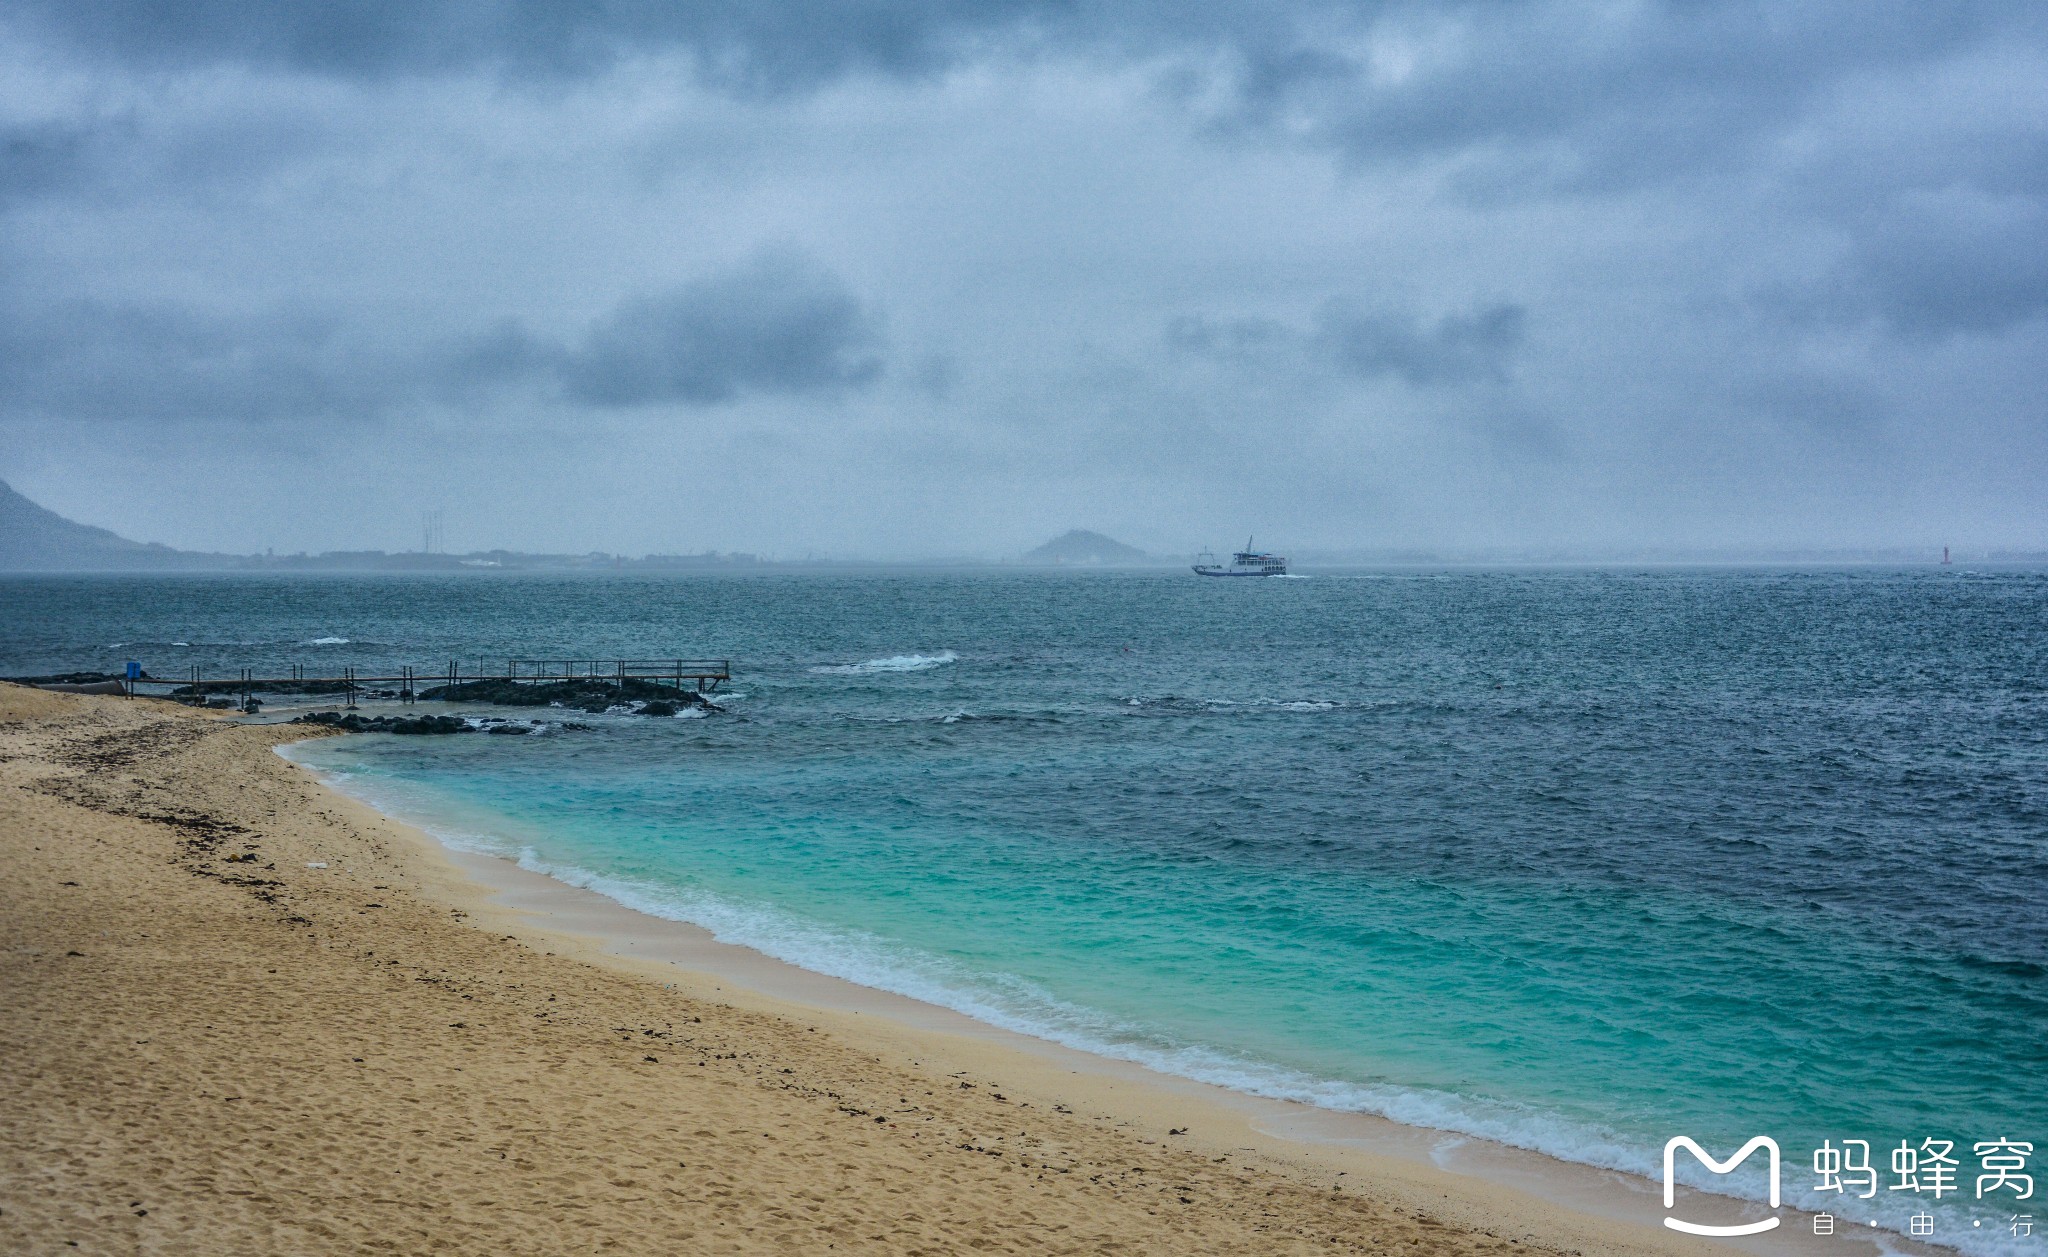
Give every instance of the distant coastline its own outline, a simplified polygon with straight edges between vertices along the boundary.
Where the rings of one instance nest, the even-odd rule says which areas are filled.
[[[78,523],[39,505],[0,481],[0,573],[403,572],[607,571],[653,573],[713,573],[777,570],[860,570],[887,567],[939,569],[1155,570],[1181,568],[1195,559],[1199,545],[1180,553],[1148,553],[1096,532],[1072,530],[1020,555],[996,556],[955,551],[918,557],[770,556],[749,552],[648,553],[636,557],[599,550],[577,553],[527,552],[499,548],[455,553],[440,550],[396,551],[368,549],[247,555],[183,550],[159,543],[135,541],[100,527]],[[1524,546],[1520,547],[1289,547],[1296,568],[1450,567],[1932,565],[1940,562],[1943,547],[1937,545],[1852,548],[1736,547],[1705,548]],[[1982,546],[1954,548],[1953,564],[2048,564],[2048,551]]]

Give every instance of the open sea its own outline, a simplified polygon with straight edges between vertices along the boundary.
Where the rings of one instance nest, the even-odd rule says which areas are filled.
[[[2048,1229],[2048,574],[2037,570],[1659,570],[1340,571],[1293,579],[1207,581],[1185,573],[875,572],[653,577],[595,575],[0,577],[0,674],[143,665],[161,677],[188,669],[499,666],[506,657],[732,657],[737,672],[718,716],[537,714],[594,726],[521,737],[344,737],[293,751],[344,788],[457,844],[486,849],[798,965],[959,1009],[990,1022],[1197,1079],[1472,1135],[1657,1178],[1665,1139],[1689,1134],[1723,1156],[1757,1133],[1785,1148],[1785,1201],[1900,1230],[1922,1208],[1938,1219],[1932,1240],[1981,1254],[2038,1252]],[[1881,1180],[1873,1200],[1814,1191],[1813,1149],[1868,1139]],[[1956,1191],[1893,1190],[1892,1149],[1952,1140]],[[1976,1198],[1979,1141],[2031,1141],[2032,1200],[2003,1187]],[[2031,1239],[2008,1234],[2020,1213],[2039,1223]]]

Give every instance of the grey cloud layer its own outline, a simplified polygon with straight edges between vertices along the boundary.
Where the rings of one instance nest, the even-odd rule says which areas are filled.
[[[1903,197],[1859,237],[1839,273],[1833,295],[1836,314],[1849,319],[1873,313],[1895,330],[1912,335],[1997,331],[2048,314],[2048,196],[1992,198]]]
[[[1166,85],[1201,103],[1217,126],[1279,130],[1365,158],[1490,148],[1493,170],[1520,183],[1540,168],[1559,180],[1596,182],[1693,171],[1756,144],[1821,94],[1872,73],[1937,60],[1976,45],[2012,39],[2038,48],[2048,35],[2048,9],[2019,0],[1957,0],[1937,6],[1901,0],[1676,0],[1610,7],[1559,0],[1255,0],[1251,2],[1118,0],[1084,6],[1064,0],[789,0],[687,4],[623,0],[567,5],[538,0],[450,0],[437,4],[360,0],[302,6],[251,6],[231,0],[123,0],[90,6],[27,0],[13,7],[19,24],[94,54],[142,65],[236,62],[366,78],[485,69],[513,76],[577,77],[603,72],[624,55],[671,49],[692,54],[707,79],[730,86],[806,90],[859,73],[923,76],[1006,49],[1069,50],[1156,62]]]
[[[1331,540],[1396,527],[1604,534],[1742,527],[1930,529],[1951,516],[2011,522],[2040,516],[2018,484],[2048,459],[2048,4],[1882,0],[1287,0],[1071,3],[1054,0],[451,1],[254,6],[218,0],[19,1],[0,18],[0,235],[0,462],[65,458],[51,427],[83,420],[292,422],[309,435],[414,411],[464,433],[606,426],[658,448],[680,412],[714,409],[754,451],[762,527],[838,538],[915,498],[929,517],[864,536],[925,536],[951,517],[1025,531],[1115,519],[1032,516],[1019,484],[1050,501],[1282,516]],[[840,480],[883,491],[822,508]]]
[[[119,305],[89,300],[39,304],[15,301],[0,319],[0,403],[10,415],[90,421],[206,421],[260,422],[277,419],[350,418],[380,410],[410,384],[352,338],[334,317],[273,310],[256,316],[210,317],[175,304]]]
[[[1172,349],[1226,362],[1256,362],[1286,353],[1367,381],[1393,376],[1418,389],[1508,382],[1512,355],[1525,339],[1528,310],[1516,303],[1494,303],[1427,321],[1413,313],[1335,297],[1322,305],[1311,328],[1300,329],[1278,320],[1251,318],[1216,320],[1201,316],[1178,316],[1168,323],[1166,337]]]
[[[730,273],[691,283],[664,294],[634,298],[598,322],[581,347],[562,360],[562,381],[570,398],[602,406],[629,406],[672,401],[701,406],[729,401],[744,390],[787,393],[826,391],[869,384],[880,374],[879,337],[873,319],[835,276],[802,255],[769,252]]]
[[[1555,0],[1483,4],[1410,0],[1272,0],[1242,5],[1131,0],[1088,6],[1053,0],[796,0],[686,4],[639,0],[571,5],[516,0],[256,6],[222,0],[130,0],[93,7],[33,0],[15,7],[15,27],[117,63],[144,66],[240,63],[367,80],[483,70],[518,80],[591,77],[637,53],[675,51],[692,58],[702,79],[735,90],[810,91],[863,74],[916,79],[996,54],[1061,52],[1143,64],[1214,135],[1326,149],[1353,167],[1450,159],[1457,193],[1478,204],[1607,193],[1675,181],[1743,177],[1779,163],[1813,110],[1853,105],[1874,79],[2000,47],[2026,49],[2048,74],[2048,6],[2017,0],[1782,0],[1598,6]],[[2048,152],[2037,111],[2002,129],[1971,125],[1968,135],[1911,152],[1889,152],[1874,196],[1867,174],[1777,172],[1851,247],[1843,265],[1799,300],[1915,333],[1994,329],[2039,315],[2039,259],[2048,255]],[[17,126],[1,136],[0,201],[104,183],[132,121]]]
[[[864,387],[882,373],[876,319],[835,275],[799,252],[764,251],[734,268],[654,293],[629,296],[575,339],[551,340],[510,319],[487,331],[456,335],[426,346],[380,343],[335,314],[285,310],[222,317],[171,304],[140,306],[77,301],[37,310],[18,300],[0,325],[0,408],[51,418],[108,422],[197,420],[259,423],[323,418],[360,420],[437,403],[475,403],[520,390],[605,409],[667,404],[706,408],[752,394],[819,394]]]
[[[1046,20],[1065,24],[1069,7],[1032,0],[928,0],[906,3],[843,4],[820,0],[765,5],[732,0],[693,4],[638,0],[563,5],[545,0],[465,0],[425,5],[397,0],[342,0],[322,5],[251,6],[230,0],[118,0],[88,9],[62,3],[27,3],[18,9],[40,29],[59,35],[86,49],[143,65],[235,60],[348,76],[381,77],[487,68],[518,76],[569,77],[598,73],[636,51],[681,47],[696,52],[708,73],[735,85],[798,88],[859,70],[918,74],[953,62],[974,37]]]

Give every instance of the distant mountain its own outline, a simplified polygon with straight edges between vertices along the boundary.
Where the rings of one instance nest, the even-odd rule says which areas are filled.
[[[1146,553],[1096,532],[1076,529],[1068,532],[1026,553],[1024,559],[1032,563],[1078,565],[1121,565],[1140,564],[1149,560]]]
[[[73,522],[37,504],[0,482],[0,570],[163,570],[233,566],[238,561],[230,556],[181,551],[160,544],[136,542],[101,528]]]

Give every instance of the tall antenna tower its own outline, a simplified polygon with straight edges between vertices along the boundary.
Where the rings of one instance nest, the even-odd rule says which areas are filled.
[[[441,552],[444,543],[443,526],[443,511],[439,510],[422,512],[422,553],[432,554]]]

